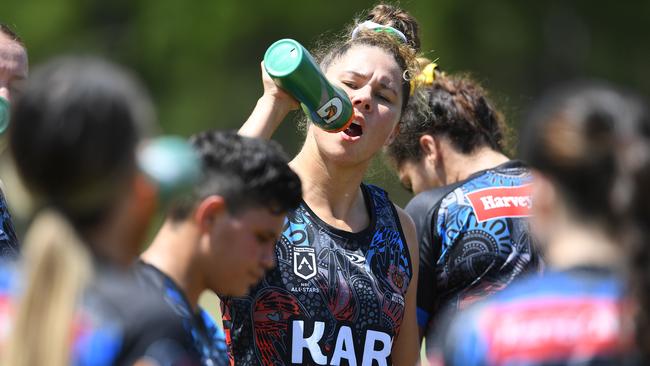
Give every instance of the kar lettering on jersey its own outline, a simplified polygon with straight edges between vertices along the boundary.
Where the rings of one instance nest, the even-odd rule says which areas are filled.
[[[531,193],[531,184],[524,184],[526,185],[507,187],[494,187],[476,190],[467,194],[467,197],[475,213],[478,222],[482,222],[486,220],[509,217],[529,217],[532,206]]]
[[[336,332],[335,348],[325,354],[319,344],[325,332],[325,322],[315,321],[306,321],[312,325],[310,334],[303,320],[293,320],[291,338],[291,364],[340,365],[344,360],[351,366],[370,366],[374,365],[385,366],[389,365],[389,358],[392,346],[391,336],[387,333],[368,329],[365,333],[365,339],[360,342],[354,340],[352,328],[344,325],[340,326]],[[357,346],[363,344],[362,348]]]

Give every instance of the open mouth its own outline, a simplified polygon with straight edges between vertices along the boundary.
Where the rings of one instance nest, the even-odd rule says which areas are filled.
[[[343,131],[346,135],[353,137],[361,136],[363,134],[363,130],[361,126],[360,125],[353,122],[353,123],[350,124],[348,128]]]

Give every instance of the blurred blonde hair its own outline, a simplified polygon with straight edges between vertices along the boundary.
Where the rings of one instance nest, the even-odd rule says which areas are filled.
[[[70,355],[74,317],[83,289],[92,277],[92,266],[89,252],[69,222],[59,212],[48,209],[38,214],[26,237],[23,255],[24,281],[25,285],[15,305],[17,312],[8,343],[2,358],[2,366],[33,366],[38,365],[65,366],[70,364]]]

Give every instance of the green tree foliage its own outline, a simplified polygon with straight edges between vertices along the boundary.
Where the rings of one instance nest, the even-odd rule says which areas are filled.
[[[279,38],[291,37],[310,47],[322,34],[341,31],[355,16],[375,3],[366,1],[202,0],[2,0],[0,20],[13,26],[27,44],[32,65],[50,56],[66,52],[99,54],[131,67],[142,78],[153,94],[165,132],[186,135],[207,128],[236,128],[243,122],[261,93],[259,65],[266,47]],[[422,27],[423,51],[449,72],[469,72],[482,81],[505,112],[512,126],[516,126],[521,113],[538,93],[552,83],[577,77],[595,77],[607,79],[648,94],[650,90],[650,74],[645,63],[650,59],[647,24],[650,19],[650,2],[641,0],[608,2],[550,0],[542,1],[410,0],[400,4],[415,15]],[[401,204],[409,198],[399,187],[393,175],[381,164],[376,164],[368,179],[387,188]],[[292,154],[299,148],[302,138],[288,120],[278,132],[277,138]]]

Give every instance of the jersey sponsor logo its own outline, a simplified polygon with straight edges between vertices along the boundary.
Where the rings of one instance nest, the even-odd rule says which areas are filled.
[[[315,276],[317,272],[315,250],[316,249],[308,247],[304,248],[298,247],[294,247],[293,260],[293,270],[296,275],[305,280],[309,280]]]
[[[325,322],[306,320],[291,320],[291,364],[341,365],[345,359],[350,366],[369,366],[376,365],[385,366],[389,365],[389,359],[392,346],[392,337],[387,333],[370,329],[366,329],[364,339],[359,342],[354,339],[352,328],[346,325],[341,325],[335,332],[335,346],[328,354],[324,353],[319,343],[325,334],[331,333],[325,329]],[[306,325],[310,325],[311,333]]]
[[[623,334],[621,326],[621,308],[619,304],[609,299],[574,299],[568,300],[561,299],[541,302],[519,304],[493,308],[482,317],[480,322],[489,343],[489,350],[488,356],[491,363],[498,364],[507,364],[509,360],[527,360],[534,363],[546,360],[567,357],[589,358],[594,355],[607,353],[623,349],[627,337]]]
[[[476,215],[478,223],[492,219],[508,217],[528,217],[532,208],[531,189],[530,183],[525,185],[509,187],[495,187],[482,189],[471,192],[466,195]]]

